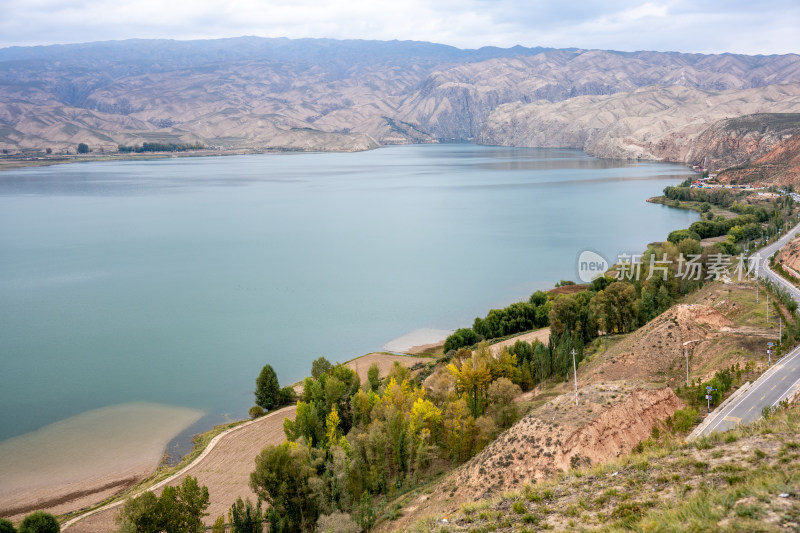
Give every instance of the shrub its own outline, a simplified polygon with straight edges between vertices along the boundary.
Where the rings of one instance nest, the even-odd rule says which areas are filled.
[[[689,431],[697,418],[698,412],[694,409],[688,408],[675,411],[672,417],[672,425],[675,431],[679,433],[685,433]]]
[[[0,533],[16,533],[16,529],[14,528],[12,523],[6,519],[0,518]]]
[[[249,416],[253,419],[258,418],[264,415],[265,413],[264,409],[262,407],[258,406],[254,406],[250,408],[249,412]]]
[[[444,346],[445,353],[451,350],[457,350],[462,347],[471,346],[480,340],[477,334],[470,328],[459,328],[454,333],[447,337]]]
[[[296,400],[296,394],[295,390],[291,387],[285,387],[279,390],[279,401],[280,405],[288,405],[292,403]]]
[[[317,522],[317,527],[316,531],[319,533],[360,533],[361,529],[359,525],[355,523],[349,514],[340,512],[336,512],[329,515],[321,515]]]
[[[21,533],[60,533],[60,526],[54,515],[41,511],[36,511],[25,517],[20,525],[18,532]]]

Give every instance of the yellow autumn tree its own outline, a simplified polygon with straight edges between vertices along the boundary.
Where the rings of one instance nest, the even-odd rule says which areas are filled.
[[[326,418],[326,429],[325,440],[327,446],[337,442],[338,433],[341,420],[335,407],[333,407]]]
[[[412,408],[410,415],[410,428],[413,435],[419,439],[424,430],[427,430],[427,438],[436,438],[440,431],[442,422],[442,411],[429,400],[424,398],[417,398]]]
[[[487,344],[483,350],[481,346],[472,355],[447,366],[448,371],[453,375],[456,381],[456,387],[457,393],[466,395],[468,406],[473,417],[477,418],[483,411],[486,392],[493,379],[491,371],[492,356]]]

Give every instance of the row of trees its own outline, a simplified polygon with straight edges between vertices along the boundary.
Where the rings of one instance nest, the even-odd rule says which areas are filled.
[[[492,339],[547,326],[549,322],[550,303],[546,293],[538,291],[533,293],[527,302],[516,302],[503,309],[491,309],[485,318],[476,317],[471,328],[461,328],[457,330],[446,339],[444,346],[445,353],[466,346],[472,346],[485,339]]]
[[[41,511],[35,511],[24,518],[17,530],[9,520],[0,518],[0,533],[60,533],[60,526],[56,518],[51,514]]]
[[[129,153],[133,152],[137,153],[150,152],[179,152],[193,150],[200,150],[205,148],[202,144],[196,143],[192,144],[180,143],[145,142],[140,146],[136,146],[118,145],[118,151],[124,153]]]
[[[722,207],[727,208],[733,205],[735,201],[735,196],[732,190],[720,188],[708,189],[693,188],[689,187],[691,181],[687,181],[678,186],[668,186],[663,191],[665,197],[671,200],[686,201],[705,202]]]

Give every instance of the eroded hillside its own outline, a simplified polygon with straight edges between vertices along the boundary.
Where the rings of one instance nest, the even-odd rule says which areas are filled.
[[[82,141],[95,151],[114,152],[119,144],[130,145],[145,142],[199,143],[228,149],[363,150],[382,144],[476,139],[488,144],[575,147],[603,156],[680,159],[689,149],[682,140],[687,133],[693,138],[717,119],[749,113],[799,111],[796,86],[783,84],[800,83],[800,56],[703,55],[648,52],[627,53],[593,50],[526,48],[463,50],[431,43],[240,38],[211,41],[128,41],[0,50],[0,149],[72,151]],[[575,125],[564,129],[564,120]],[[706,111],[706,99],[714,104]]]
[[[405,499],[402,514],[392,521],[380,524],[379,531],[402,531],[428,516],[454,516],[462,506],[478,500],[495,498],[510,490],[517,490],[530,483],[544,483],[571,469],[603,464],[624,456],[653,434],[654,428],[663,428],[666,419],[687,405],[673,391],[683,388],[686,377],[686,349],[690,356],[690,376],[693,383],[709,379],[718,371],[738,368],[739,381],[751,380],[767,367],[762,355],[766,340],[774,340],[777,333],[774,312],[772,322],[766,319],[766,306],[763,295],[757,304],[754,285],[744,282],[714,282],[690,295],[686,302],[675,305],[633,333],[595,341],[593,352],[578,369],[579,402],[576,406],[571,373],[567,382],[552,384],[544,390],[538,390],[528,404],[529,412],[477,455],[450,473],[428,490],[423,490]]]

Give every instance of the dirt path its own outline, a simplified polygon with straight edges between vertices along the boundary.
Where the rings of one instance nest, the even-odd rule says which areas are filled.
[[[378,364],[379,374],[382,378],[388,374],[395,362],[397,362],[406,367],[412,367],[417,364],[435,361],[434,358],[393,355],[378,352],[368,354],[349,361],[345,364],[358,374],[362,384],[367,381],[367,374],[370,366],[374,363]]]
[[[279,444],[284,441],[283,422],[285,418],[295,419],[295,405],[281,409],[227,431],[214,438],[204,452],[188,466],[176,474],[148,489],[158,494],[165,484],[179,485],[186,475],[197,477],[199,484],[209,488],[210,504],[205,523],[210,526],[218,515],[226,516],[231,504],[240,496],[256,501],[256,497],[249,487],[249,477],[254,468],[254,459],[264,447],[270,444]],[[116,529],[114,518],[122,502],[117,502],[83,517],[66,522],[62,528],[73,533],[107,533]],[[368,369],[374,363],[378,364],[381,377],[385,377],[396,361],[407,367],[435,360],[430,358],[390,355],[382,353],[371,353],[348,362],[347,365],[359,374],[362,383],[366,381]]]
[[[499,354],[503,347],[510,347],[518,341],[522,341],[532,343],[535,339],[545,344],[548,342],[550,332],[549,328],[543,328],[537,330],[519,335],[497,343],[490,346],[493,355],[496,356]]]
[[[243,499],[248,497],[255,502],[256,498],[249,487],[249,476],[254,468],[254,459],[263,448],[270,444],[279,444],[285,440],[282,421],[286,418],[294,419],[296,406],[289,406],[270,413],[260,418],[227,431],[214,438],[203,453],[188,466],[176,474],[150,488],[158,494],[165,484],[178,485],[187,474],[198,478],[198,484],[208,486],[211,503],[207,511],[209,515],[204,522],[210,526],[218,515],[226,516],[230,506],[240,495]],[[62,531],[69,531],[73,533],[107,533],[117,528],[113,518],[119,509],[120,502],[105,507],[83,518],[70,520],[62,526]]]

